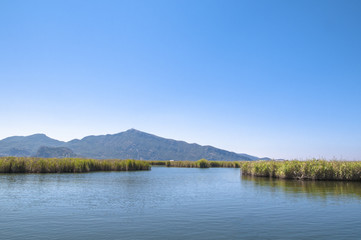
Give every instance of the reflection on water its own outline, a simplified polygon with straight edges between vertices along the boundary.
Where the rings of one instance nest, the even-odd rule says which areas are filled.
[[[286,193],[306,194],[309,197],[320,197],[326,199],[331,196],[334,197],[340,196],[341,197],[352,197],[361,198],[361,182],[332,181],[305,181],[299,180],[279,179],[263,177],[257,177],[242,175],[241,177],[242,181],[246,181],[250,183],[253,183],[255,187],[268,187],[280,190]]]
[[[93,239],[102,240],[117,239],[138,240],[163,239],[182,240],[186,239],[203,240],[238,239],[246,240],[261,239],[283,240],[308,239],[326,240],[333,239],[358,239],[361,234],[360,226],[361,222],[361,183],[349,182],[319,182],[270,179],[241,176],[239,169],[210,168],[210,169],[153,167],[151,171],[137,172],[98,172],[79,174],[0,174],[0,220],[1,240],[28,240],[69,239],[86,240]]]

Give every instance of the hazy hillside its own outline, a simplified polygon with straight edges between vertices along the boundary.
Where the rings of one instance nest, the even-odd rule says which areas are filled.
[[[48,137],[44,134],[34,134],[26,137],[22,136],[15,136],[6,138],[0,141],[0,156],[30,156],[35,155],[40,146],[47,146],[51,147],[60,146],[65,143]]]
[[[43,146],[41,147],[40,147],[35,155],[35,157],[48,158],[66,158],[77,157],[77,156],[71,149],[64,147],[49,147]]]
[[[108,158],[128,159],[126,158],[149,160],[197,160],[204,158],[211,160],[222,160],[226,161],[243,160],[255,160],[259,158],[245,154],[239,154],[209,146],[203,146],[196,144],[190,144],[183,141],[179,141],[163,138],[133,129],[116,134],[111,135],[89,136],[79,140],[74,140],[67,142],[63,142],[52,139],[43,134],[37,134],[26,137],[11,137],[0,141],[0,155],[25,156],[35,155],[42,156],[46,155],[53,156],[59,154],[61,156],[63,149],[42,148],[41,152],[37,152],[39,148],[44,146],[49,147],[61,147],[66,148],[75,154],[83,157],[104,159]]]

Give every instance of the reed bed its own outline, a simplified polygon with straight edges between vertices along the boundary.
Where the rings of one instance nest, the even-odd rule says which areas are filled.
[[[241,164],[237,161],[209,161],[205,159],[201,159],[197,161],[149,161],[151,165],[163,165],[169,167],[175,167],[194,168],[208,168],[212,167],[229,168],[239,168]]]
[[[151,166],[147,161],[131,160],[100,160],[92,159],[70,158],[57,159],[55,158],[35,158],[13,157],[0,157],[0,173],[79,173],[95,171],[129,171],[146,170],[150,170]]]
[[[330,161],[313,159],[306,161],[300,161],[296,160],[288,161],[266,161],[244,162],[241,163],[242,174],[246,175],[277,178],[309,180],[338,180],[361,181],[361,161]]]

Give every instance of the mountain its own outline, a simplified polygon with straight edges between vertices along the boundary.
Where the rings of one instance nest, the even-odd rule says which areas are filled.
[[[71,149],[64,147],[49,147],[43,146],[41,147],[40,147],[35,155],[35,157],[48,158],[66,158],[77,157],[77,156]]]
[[[69,150],[75,154],[79,156],[90,158],[107,159],[115,158],[120,159],[166,160],[189,160],[194,161],[203,158],[210,160],[235,161],[236,160],[256,160],[260,158],[245,154],[240,154],[220,149],[210,146],[203,146],[196,144],[190,144],[183,141],[179,141],[163,138],[147,133],[133,129],[131,129],[121,133],[96,136],[87,136],[80,140],[76,139],[68,142],[64,142],[52,139],[43,134],[37,134],[25,137],[10,137],[0,141],[0,156],[30,156],[39,155],[44,156],[47,154],[53,156],[59,153],[65,153]],[[62,149],[51,149],[54,148],[67,148],[68,150]],[[46,149],[38,149],[42,147],[49,147]]]
[[[48,137],[44,134],[34,134],[26,137],[22,136],[15,136],[6,138],[0,141],[0,156],[30,156],[35,154],[38,149],[42,146],[46,146],[53,147],[60,146],[65,143]]]
[[[86,137],[81,140],[75,140],[68,142],[66,146],[73,150],[76,153],[82,156],[100,158],[116,158],[125,159],[129,158],[149,160],[197,160],[204,158],[211,160],[254,160],[254,157],[244,154],[239,154],[223,150],[209,146],[201,146],[197,144],[190,144],[183,141],[179,141],[163,138],[150,134],[133,129],[113,135],[91,136]]]

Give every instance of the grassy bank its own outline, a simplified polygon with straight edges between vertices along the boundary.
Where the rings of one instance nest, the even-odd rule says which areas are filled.
[[[0,173],[78,173],[96,171],[127,171],[146,170],[150,170],[151,167],[148,161],[128,160],[99,160],[91,159],[69,158],[60,159],[48,158],[31,158],[9,157],[0,157]]]
[[[233,162],[227,161],[209,161],[205,159],[200,159],[202,160],[194,161],[149,161],[151,165],[163,165],[169,167],[175,167],[196,168],[206,168],[215,167],[234,168],[239,168],[240,166],[240,162],[236,161],[231,161]]]
[[[292,179],[325,180],[338,180],[361,181],[361,162],[357,161],[333,161],[317,160],[302,161],[292,160],[294,161],[267,161],[245,162],[241,163],[242,174],[254,176],[271,177],[277,178]]]

